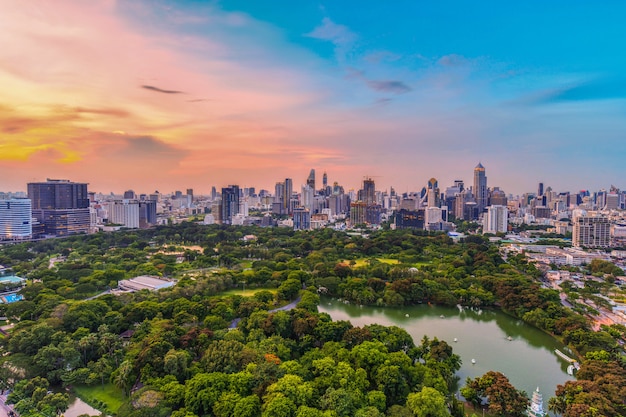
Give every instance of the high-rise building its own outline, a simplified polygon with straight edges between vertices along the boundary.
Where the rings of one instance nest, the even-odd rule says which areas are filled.
[[[380,204],[373,204],[366,207],[366,215],[365,220],[367,224],[372,225],[379,225],[381,221],[382,207]]]
[[[610,246],[610,223],[608,218],[600,215],[588,215],[585,211],[573,217],[572,246],[576,247],[597,248],[605,248]]]
[[[110,223],[119,224],[127,228],[139,228],[140,224],[140,215],[139,202],[135,200],[122,199],[124,200],[116,200],[110,204],[109,215],[108,219]]]
[[[487,179],[484,166],[480,163],[474,168],[474,179],[472,193],[473,191],[474,196],[479,212],[481,212],[487,207],[488,203],[488,198]]]
[[[375,184],[374,180],[370,178],[366,178],[363,182],[363,189],[359,190],[359,194],[358,199],[363,202],[367,205],[371,205],[376,203],[376,197]]]
[[[303,207],[298,207],[293,210],[293,226],[294,230],[309,230],[311,227],[311,215],[309,210]]]
[[[350,203],[350,221],[351,225],[364,224],[366,223],[366,218],[367,204],[363,201],[359,201]]]
[[[139,202],[139,227],[144,228],[151,226],[156,224],[157,220],[156,201],[150,200],[144,200]]]
[[[307,179],[306,183],[311,189],[315,190],[315,169],[311,169],[310,173]]]
[[[293,182],[291,178],[286,178],[284,184],[283,207],[285,211],[285,213],[290,214],[292,213],[291,206],[291,202],[293,191]]]
[[[425,213],[423,209],[417,210],[413,210],[399,209],[395,214],[395,223],[396,229],[424,229],[425,221]]]
[[[136,195],[134,191],[132,190],[128,190],[124,192],[123,197],[125,199],[135,199],[136,197]]]
[[[435,178],[431,178],[428,182],[427,203],[428,207],[440,207],[440,198],[439,193],[438,182]]]
[[[498,205],[507,206],[508,201],[505,192],[499,189],[499,187],[494,187],[492,191],[491,189],[489,200],[489,204],[492,205]]]
[[[325,190],[328,185],[328,179],[327,174],[325,171],[323,174],[323,187]]]
[[[239,187],[236,185],[228,185],[230,186],[222,189],[221,214],[221,221],[225,224],[232,224],[232,220],[235,215],[239,213]]]
[[[156,202],[159,202],[161,198],[161,194],[157,191],[155,191],[155,192],[149,195],[149,199]]]
[[[45,182],[27,183],[28,195],[32,202],[33,216],[44,225],[44,233],[57,236],[69,235],[88,232],[90,225],[89,198],[86,183],[76,183],[64,180],[49,179]]]
[[[483,233],[491,233],[495,234],[501,232],[506,232],[508,229],[508,208],[504,206],[494,205],[488,207],[485,215],[483,219]]]
[[[544,192],[544,185],[541,181],[538,185],[538,196],[543,196]]]
[[[306,209],[311,210],[314,198],[314,188],[313,188],[307,183],[307,184],[302,186],[301,191],[301,205]]]
[[[615,210],[619,208],[620,208],[620,195],[616,193],[610,193],[606,195],[606,197],[604,209],[607,210]]]
[[[0,240],[9,239],[13,240],[28,239],[32,237],[32,207],[30,199],[19,198],[13,198],[9,199],[0,199]]]

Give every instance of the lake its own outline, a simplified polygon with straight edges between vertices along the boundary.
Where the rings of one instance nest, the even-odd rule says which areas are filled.
[[[327,298],[322,298],[318,311],[327,313],[335,320],[348,320],[355,326],[362,326],[375,323],[387,326],[394,325],[405,329],[413,338],[415,343],[419,344],[424,335],[446,341],[461,358],[463,363],[458,375],[460,379],[459,385],[464,386],[466,378],[480,376],[491,370],[504,373],[515,387],[525,391],[530,396],[538,386],[544,398],[544,408],[547,408],[548,399],[553,396],[557,385],[574,378],[567,374],[568,363],[554,353],[555,348],[568,353],[564,345],[540,330],[497,310],[421,305],[399,308],[362,306],[353,305]],[[472,365],[472,358],[476,363]]]

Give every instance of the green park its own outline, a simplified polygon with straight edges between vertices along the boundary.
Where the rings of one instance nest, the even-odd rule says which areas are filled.
[[[538,329],[569,348],[580,364],[576,378],[559,385],[544,407],[564,416],[626,416],[626,368],[622,349],[626,328],[619,325],[603,326],[595,332],[586,316],[562,305],[558,292],[541,286],[539,271],[521,257],[503,261],[496,244],[472,235],[457,243],[443,233],[400,230],[379,230],[365,237],[328,229],[300,232],[285,228],[231,227],[185,222],[175,225],[0,246],[0,263],[28,282],[20,292],[23,300],[1,305],[2,313],[11,323],[0,342],[0,384],[11,392],[7,400],[21,416],[50,416],[63,414],[75,395],[106,415],[142,417],[350,416],[373,417],[490,415],[495,416],[524,416],[529,403],[528,394],[512,385],[505,375],[494,371],[460,381],[457,374],[462,365],[451,341],[427,336],[418,341],[403,328],[372,323],[358,326],[346,320],[335,320],[317,308],[323,300],[342,300],[350,304],[397,310],[420,305],[474,308],[501,312]],[[175,282],[170,288],[132,292],[117,291],[118,282],[145,275]],[[294,302],[293,309],[278,309]]]

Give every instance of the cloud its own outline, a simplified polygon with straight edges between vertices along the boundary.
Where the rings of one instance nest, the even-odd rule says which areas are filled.
[[[162,141],[152,136],[145,135],[141,136],[123,136],[120,140],[120,148],[110,155],[113,156],[126,159],[129,158],[133,159],[140,158],[144,160],[163,159],[175,159],[184,157],[188,152],[176,146]]]
[[[84,113],[89,114],[109,116],[120,117],[127,117],[131,115],[128,111],[122,109],[108,108],[90,108],[76,107],[74,110],[78,113]]]
[[[538,103],[555,103],[575,101],[602,100],[626,98],[626,79],[608,78],[600,78],[586,81],[573,85],[557,89],[543,93],[535,100]]]
[[[170,94],[185,94],[184,92],[175,90],[167,90],[159,88],[154,86],[148,85],[142,85],[141,88],[161,93]]]
[[[401,81],[393,80],[368,80],[367,85],[371,88],[377,91],[384,92],[388,92],[397,94],[401,94],[406,93],[413,90],[408,85]]]
[[[441,57],[436,63],[440,65],[446,67],[459,67],[467,65],[472,61],[461,55],[455,54],[450,54]]]
[[[334,23],[332,20],[326,17],[322,20],[322,24],[314,29],[314,30],[305,35],[312,38],[329,41],[338,46],[346,46],[351,44],[359,37],[346,26]]]
[[[399,94],[407,93],[413,89],[402,81],[396,80],[374,80],[367,77],[364,71],[350,67],[346,71],[346,78],[352,80],[358,80],[362,81],[370,88],[375,91],[380,92]]]
[[[402,56],[392,52],[388,51],[377,51],[364,56],[364,60],[372,63],[391,62],[397,61],[402,58]]]

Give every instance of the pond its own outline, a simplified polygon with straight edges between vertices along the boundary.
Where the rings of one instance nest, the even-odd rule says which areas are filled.
[[[498,310],[421,305],[399,308],[360,306],[348,304],[328,298],[322,298],[318,311],[327,313],[335,320],[349,320],[355,327],[375,323],[387,326],[394,325],[405,329],[413,338],[415,343],[419,344],[424,335],[446,341],[453,347],[455,353],[460,355],[463,363],[458,375],[460,379],[459,385],[464,386],[466,378],[480,376],[491,370],[504,373],[515,387],[525,391],[530,396],[538,386],[544,397],[544,407],[547,407],[548,399],[553,396],[557,385],[574,378],[566,374],[569,363],[554,354],[555,348],[568,353],[565,346],[544,332]]]

